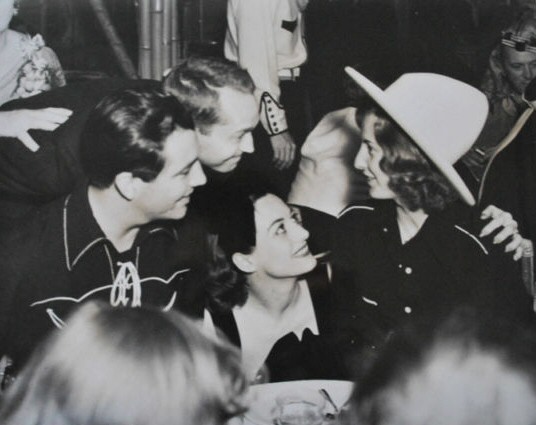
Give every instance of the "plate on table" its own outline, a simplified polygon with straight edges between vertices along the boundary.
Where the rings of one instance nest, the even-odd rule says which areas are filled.
[[[353,387],[353,383],[348,381],[326,380],[302,380],[254,385],[250,388],[252,400],[249,410],[244,414],[243,423],[247,425],[273,425],[274,416],[277,416],[277,404],[276,400],[282,396],[292,396],[298,398],[302,397],[305,398],[313,393],[319,393],[319,389],[325,389],[329,394],[334,402],[339,408],[345,404],[350,397]],[[326,412],[333,412],[333,408],[326,402]]]

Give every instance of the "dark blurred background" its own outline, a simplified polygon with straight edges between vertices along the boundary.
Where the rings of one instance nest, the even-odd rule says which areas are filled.
[[[376,80],[388,82],[406,71],[432,71],[452,76],[477,86],[487,64],[488,55],[500,36],[500,31],[522,7],[530,7],[533,0],[310,0],[306,15],[306,31],[309,56],[306,75],[311,88],[314,118],[345,103],[343,65],[356,65]],[[111,76],[121,76],[122,72],[90,4],[90,0],[21,0],[20,16],[34,32],[41,33],[49,46],[55,50],[65,70],[81,72],[72,74],[73,79],[96,72]],[[183,56],[197,53],[222,54],[222,41],[224,36],[226,0],[177,0],[179,5],[181,28],[180,40]],[[132,62],[137,66],[138,32],[138,3],[134,0],[102,0]]]

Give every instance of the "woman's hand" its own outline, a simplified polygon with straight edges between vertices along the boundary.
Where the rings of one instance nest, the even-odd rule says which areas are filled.
[[[30,151],[35,152],[39,149],[39,145],[35,141],[28,133],[29,129],[34,129],[52,131],[65,122],[71,116],[72,111],[67,109],[52,107],[38,110],[22,109],[10,111],[0,111],[0,136],[7,137],[13,137],[18,138]]]
[[[523,239],[518,230],[518,224],[513,218],[511,214],[500,209],[492,205],[490,205],[482,211],[480,218],[484,220],[490,219],[489,223],[486,224],[480,233],[480,237],[487,236],[496,230],[501,229],[493,238],[493,244],[501,244],[511,237],[511,239],[505,247],[505,252],[513,252],[513,257],[515,261],[519,260],[521,258],[523,250],[522,243]]]

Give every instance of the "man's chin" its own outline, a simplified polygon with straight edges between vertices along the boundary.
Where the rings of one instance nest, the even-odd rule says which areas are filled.
[[[222,163],[214,165],[209,165],[209,166],[213,171],[224,174],[229,173],[235,170],[237,167],[240,161],[240,157],[236,158],[232,158]]]

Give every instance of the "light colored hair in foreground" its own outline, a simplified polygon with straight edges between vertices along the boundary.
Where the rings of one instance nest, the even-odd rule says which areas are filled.
[[[478,425],[485,424],[508,425],[532,425],[536,423],[536,363],[534,356],[536,349],[536,336],[515,324],[493,319],[481,320],[476,312],[463,312],[452,316],[438,326],[409,328],[392,338],[386,345],[367,373],[360,377],[352,398],[354,413],[347,423],[369,425]]]
[[[129,309],[115,308],[99,303],[88,303],[75,313],[64,329],[56,333],[37,351],[4,398],[0,411],[0,423],[7,425],[185,425],[222,424],[230,417],[244,411],[244,395],[247,384],[241,369],[239,353],[226,344],[202,334],[196,324],[177,313],[167,313],[145,308]]]

